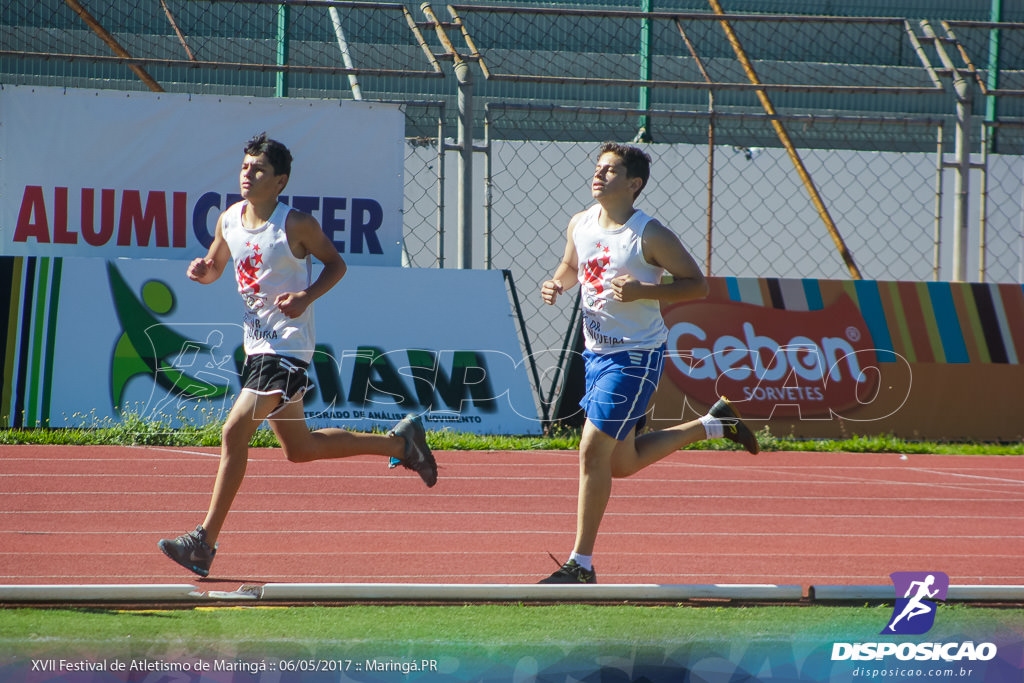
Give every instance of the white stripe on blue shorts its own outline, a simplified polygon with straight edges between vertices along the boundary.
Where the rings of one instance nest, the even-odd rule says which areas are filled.
[[[620,441],[644,418],[647,407],[661,377],[665,347],[659,349],[645,350],[631,350],[607,354],[598,354],[588,351],[584,352],[586,376],[586,392],[580,404],[584,409],[589,420],[603,432]]]

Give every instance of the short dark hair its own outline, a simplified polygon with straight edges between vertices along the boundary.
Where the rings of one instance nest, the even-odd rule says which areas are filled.
[[[604,142],[599,151],[599,157],[607,153],[612,153],[622,158],[628,178],[641,178],[642,184],[635,196],[639,195],[646,185],[650,177],[651,157],[637,146],[612,142]]]
[[[262,132],[248,140],[244,150],[246,155],[255,156],[266,155],[276,175],[290,175],[291,165],[293,158],[288,148],[279,141],[269,138],[266,132]]]

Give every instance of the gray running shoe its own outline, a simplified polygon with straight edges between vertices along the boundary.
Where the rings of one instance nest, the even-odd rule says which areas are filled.
[[[158,546],[164,554],[177,563],[202,577],[207,577],[216,552],[216,547],[210,547],[206,540],[206,532],[200,524],[195,530],[172,540],[168,539],[163,539],[158,542]]]
[[[437,465],[434,457],[426,442],[424,429],[420,417],[410,413],[389,431],[387,435],[402,437],[405,441],[405,449],[404,458],[398,464],[419,474],[425,484],[429,487],[433,487],[437,481]]]
[[[755,435],[743,422],[738,412],[734,409],[729,401],[723,395],[709,410],[710,415],[723,421],[724,438],[731,440],[741,445],[749,452],[756,455],[759,451],[759,444]]]

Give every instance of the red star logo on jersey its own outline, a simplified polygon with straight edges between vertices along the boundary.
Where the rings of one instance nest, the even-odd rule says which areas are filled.
[[[600,293],[604,290],[603,283],[603,275],[610,261],[610,257],[606,255],[591,259],[584,264],[584,284],[589,286],[593,289],[595,293]]]
[[[263,261],[259,245],[250,242],[246,242],[246,246],[250,248],[253,252],[252,256],[246,258],[251,264],[251,265],[257,268],[262,265]]]
[[[259,271],[262,264],[262,256],[258,245],[255,245],[250,242],[244,244],[252,250],[252,254],[248,255],[237,264],[237,276],[239,284],[244,288],[248,288],[255,294],[259,294],[260,290],[259,279]]]

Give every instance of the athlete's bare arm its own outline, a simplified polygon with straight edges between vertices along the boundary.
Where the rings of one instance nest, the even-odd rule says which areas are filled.
[[[578,281],[578,257],[573,237],[575,226],[582,213],[578,213],[570,220],[567,231],[567,239],[563,256],[551,279],[542,283],[541,292],[542,300],[549,305],[554,304],[557,296],[572,288]]]
[[[222,226],[223,213],[217,220],[214,239],[205,257],[194,259],[187,268],[187,276],[191,279],[202,284],[208,284],[217,280],[222,274],[227,263],[230,259],[230,251],[227,244],[222,235]]]
[[[322,230],[318,222],[313,216],[293,209],[286,220],[286,229],[289,245],[296,258],[303,259],[311,255],[323,264],[323,269],[315,281],[303,291],[281,293],[274,302],[284,314],[292,318],[298,317],[317,299],[331,289],[344,275],[347,270],[347,265],[333,244]]]
[[[659,222],[652,219],[645,228],[642,240],[642,249],[644,257],[651,265],[660,266],[674,278],[670,283],[644,283],[629,275],[620,276],[612,280],[612,288],[614,300],[627,302],[642,299],[652,299],[666,303],[673,303],[700,299],[706,297],[708,292],[708,284],[697,263],[681,243],[675,234]]]

